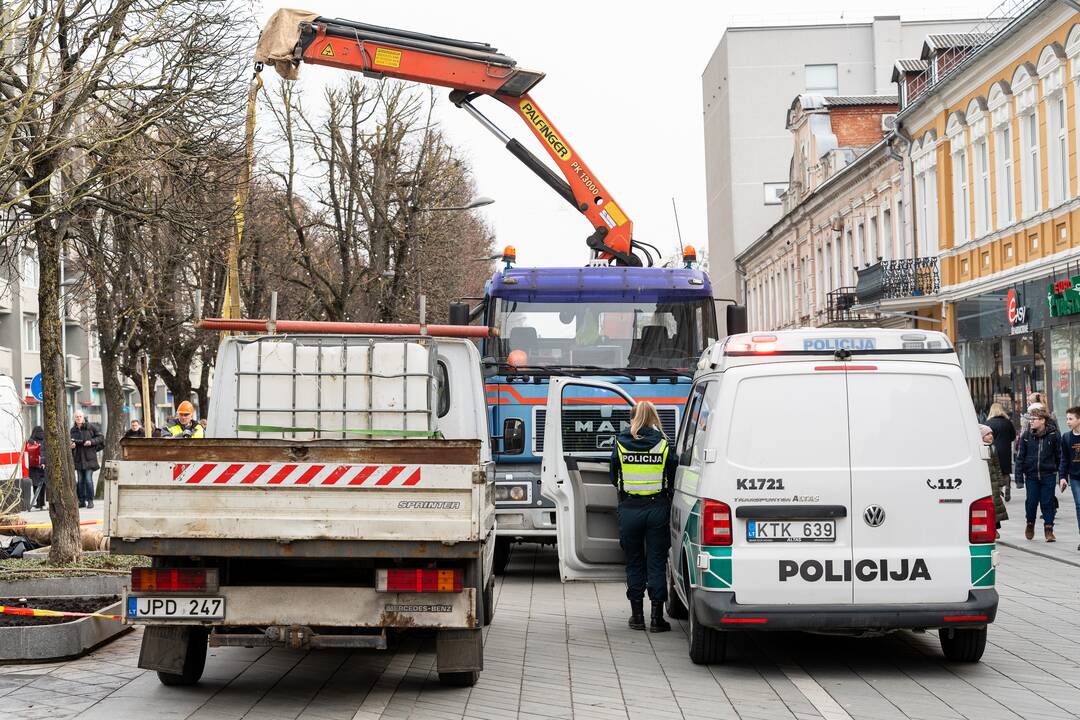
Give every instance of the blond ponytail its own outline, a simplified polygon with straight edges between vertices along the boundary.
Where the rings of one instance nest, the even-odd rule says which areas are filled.
[[[637,440],[643,427],[651,427],[664,434],[655,406],[650,401],[639,401],[634,407],[631,414],[631,424],[630,431],[632,436]]]

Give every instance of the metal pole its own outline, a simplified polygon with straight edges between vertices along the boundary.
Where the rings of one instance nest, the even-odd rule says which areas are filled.
[[[272,291],[270,302],[270,316],[267,325],[268,332],[271,334],[276,334],[277,315],[278,297],[277,291]]]

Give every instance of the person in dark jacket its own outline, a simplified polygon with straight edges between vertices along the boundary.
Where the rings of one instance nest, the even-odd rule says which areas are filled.
[[[1066,485],[1070,486],[1077,511],[1077,522],[1080,527],[1080,406],[1069,408],[1066,413],[1066,423],[1069,429],[1062,435],[1060,464],[1058,472],[1062,493]]]
[[[32,430],[24,449],[27,460],[28,473],[32,484],[32,495],[31,508],[39,510],[43,510],[46,499],[46,481],[44,461],[45,455],[45,438],[43,428],[36,425]]]
[[[126,438],[142,438],[145,436],[140,420],[134,419],[130,421],[129,429],[125,433],[123,437]]]
[[[1012,421],[1000,403],[993,403],[990,408],[986,425],[993,431],[993,450],[997,457],[999,467],[1003,477],[1003,483],[1004,501],[1009,501],[1011,497],[1012,453],[1017,433]]]
[[[1036,511],[1041,505],[1046,543],[1056,541],[1053,527],[1055,514],[1054,498],[1061,453],[1061,437],[1049,424],[1049,412],[1037,405],[1029,409],[1030,427],[1021,437],[1015,464],[1016,474],[1022,475],[1026,491],[1026,521],[1025,537],[1029,540],[1033,539]]]
[[[77,493],[80,507],[94,508],[94,493],[93,472],[100,468],[97,455],[104,448],[104,438],[99,429],[91,423],[87,422],[83,413],[77,411],[74,416],[74,424],[71,429],[71,447],[77,479]]]
[[[664,604],[668,598],[665,569],[670,542],[670,504],[677,462],[665,436],[655,407],[649,401],[640,401],[632,409],[630,428],[617,436],[610,464],[610,479],[618,489],[618,516],[621,546],[626,558],[627,596],[631,605],[630,629],[645,630],[644,609],[644,595],[647,587],[652,606],[650,632],[669,631],[671,627],[664,617]]]

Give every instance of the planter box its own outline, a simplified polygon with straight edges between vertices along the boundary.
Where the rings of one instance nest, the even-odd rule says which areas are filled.
[[[78,657],[132,629],[121,621],[101,618],[81,618],[70,622],[42,626],[0,627],[0,662],[42,662]],[[52,598],[66,596],[122,595],[129,581],[129,577],[109,575],[71,578],[49,578],[4,582],[0,582],[0,597],[26,597],[32,606],[32,598]],[[118,601],[97,611],[103,614],[123,615],[123,600]]]

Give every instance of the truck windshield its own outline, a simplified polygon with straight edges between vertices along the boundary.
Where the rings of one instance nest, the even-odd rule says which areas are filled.
[[[501,362],[542,367],[583,366],[617,369],[636,368],[687,368],[693,366],[708,343],[717,338],[713,305],[710,299],[651,302],[582,303],[568,302],[535,303],[496,299],[493,324],[499,331],[494,354]],[[509,354],[520,351],[511,359]]]

